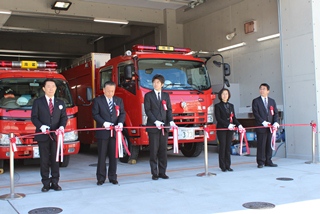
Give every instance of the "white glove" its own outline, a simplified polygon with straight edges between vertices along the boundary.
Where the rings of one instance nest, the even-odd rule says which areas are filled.
[[[263,121],[262,124],[264,127],[268,127],[270,123],[271,124],[272,123],[265,121]]]
[[[64,133],[64,127],[62,126],[60,126],[59,129],[60,130]]]
[[[239,132],[240,131],[244,130],[243,126],[241,125],[239,125],[238,128]]]
[[[276,121],[273,125],[274,127],[278,129],[280,126]]]
[[[230,130],[234,130],[235,125],[233,124],[229,124],[228,129]]]
[[[176,127],[178,126],[172,121],[170,121],[170,127],[172,130],[175,126]]]
[[[161,129],[162,127],[163,124],[164,126],[164,123],[160,121],[156,120],[154,123],[158,129]]]
[[[123,123],[118,123],[117,125],[119,128],[123,128]]]
[[[46,133],[48,129],[49,131],[50,129],[50,127],[46,125],[42,125],[40,128],[40,131],[41,129],[42,133]]]
[[[109,130],[111,125],[112,125],[114,124],[109,122],[105,122],[103,123],[104,129],[105,127],[108,131]]]

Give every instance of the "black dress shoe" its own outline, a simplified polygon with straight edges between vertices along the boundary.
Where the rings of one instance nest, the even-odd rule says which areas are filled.
[[[103,185],[104,181],[98,181],[97,184],[99,186]]]
[[[159,174],[159,176],[157,177],[164,179],[170,179],[168,178],[170,177],[165,174]]]
[[[111,183],[115,185],[118,184],[118,181],[116,180],[110,180],[110,184]]]
[[[277,167],[279,165],[272,163],[270,164],[266,164],[265,166],[273,167]]]
[[[226,169],[221,169],[222,172],[226,172]]]
[[[52,183],[50,188],[56,191],[60,191],[63,189],[56,183]]]
[[[152,175],[152,180],[158,180],[158,176],[156,175]]]
[[[48,192],[50,188],[50,186],[48,185],[44,185],[41,190],[43,192]]]
[[[260,168],[263,168],[263,165],[259,165],[256,167]]]
[[[234,170],[232,168],[228,168],[227,171],[231,171],[230,172]]]

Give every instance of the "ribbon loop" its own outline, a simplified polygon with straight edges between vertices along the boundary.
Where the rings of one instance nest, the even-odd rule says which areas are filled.
[[[238,129],[238,130],[240,134],[240,147],[239,154],[240,156],[244,155],[248,155],[250,154],[250,150],[248,142],[246,135],[246,131],[245,128],[240,128],[242,129]],[[246,146],[246,153],[244,154],[242,154],[243,142],[244,139]]]
[[[58,129],[55,132],[55,133],[57,137],[57,147],[56,158],[56,162],[59,162],[59,154],[61,157],[61,162],[63,162],[63,158],[64,154],[63,153],[64,137],[64,132],[62,130]],[[60,150],[60,155],[59,153]]]

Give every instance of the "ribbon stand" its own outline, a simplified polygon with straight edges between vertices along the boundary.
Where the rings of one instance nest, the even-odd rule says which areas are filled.
[[[10,142],[10,175],[11,186],[10,189],[10,194],[1,195],[0,198],[1,200],[16,199],[20,199],[25,197],[25,194],[19,193],[14,193],[14,153],[12,148],[12,144],[10,140]],[[14,137],[13,133],[10,133],[10,139]]]
[[[308,161],[304,163],[309,164],[319,164],[318,160],[317,162],[316,159],[316,143],[315,139],[316,131],[316,123],[313,121],[311,121],[310,124],[312,128],[312,161]]]
[[[199,173],[196,175],[200,177],[207,176],[217,176],[215,175],[217,174],[208,172],[208,151],[207,134],[208,136],[207,129],[207,125],[204,125],[203,132],[204,130],[204,152],[205,158],[204,156],[205,166],[205,172],[203,173]]]

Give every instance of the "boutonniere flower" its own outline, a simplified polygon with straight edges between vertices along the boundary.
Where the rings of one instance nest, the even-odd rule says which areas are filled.
[[[234,115],[232,111],[230,114],[230,117],[229,120],[231,124],[233,121],[233,119]]]
[[[164,100],[162,100],[162,103],[164,110],[168,110],[167,109],[166,101]]]
[[[117,116],[118,117],[120,113],[120,107],[117,105],[115,105],[115,108]]]
[[[270,106],[270,109],[271,115],[274,115],[274,110],[273,106]]]
[[[63,109],[63,105],[59,105],[59,109],[62,110]]]

